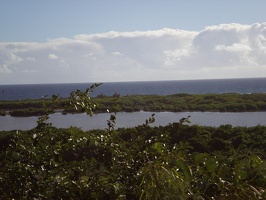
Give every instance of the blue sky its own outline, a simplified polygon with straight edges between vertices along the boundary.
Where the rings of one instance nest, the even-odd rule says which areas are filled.
[[[139,0],[131,1],[127,0],[99,1],[81,0],[77,1],[71,0],[43,0],[0,0],[0,84],[61,82],[124,81],[198,79],[225,78],[266,77],[266,17],[265,13],[266,1],[262,0],[231,0],[201,0],[181,1],[167,0],[163,1],[155,0]]]
[[[194,0],[187,1],[183,0],[168,0],[164,1],[154,0],[138,0],[134,1],[124,0],[115,0],[109,1],[97,0],[81,0],[77,1],[71,0],[48,0],[44,1],[36,0],[28,0],[24,1],[18,0],[2,0],[0,4],[0,26],[1,28],[0,41],[17,42],[34,41],[32,42],[45,41],[49,38],[68,37],[72,37],[79,34],[87,34],[100,33],[110,31],[138,31],[155,30],[163,28],[168,28],[198,31],[202,29],[206,26],[224,23],[237,23],[244,24],[261,23],[266,21],[265,9],[266,7],[266,1],[262,0],[250,1],[252,0],[236,0],[232,1],[226,0],[217,1],[211,0]]]

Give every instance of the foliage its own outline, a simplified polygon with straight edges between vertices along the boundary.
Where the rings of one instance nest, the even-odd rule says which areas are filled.
[[[51,99],[45,99],[46,107],[54,107],[47,112],[51,113],[59,109],[63,110],[63,113],[85,112],[85,107],[92,108],[92,111],[87,110],[88,114],[95,112],[105,112],[113,106],[113,100],[118,97],[119,99],[116,104],[116,112],[124,111],[127,112],[133,112],[143,110],[152,112],[163,111],[179,112],[184,111],[201,111],[224,112],[241,112],[262,111],[266,111],[266,93],[254,94],[237,94],[233,93],[225,94],[196,94],[192,95],[188,94],[177,94],[164,96],[154,95],[134,95],[120,96],[119,94],[115,94],[112,96],[106,96],[102,94],[92,98],[89,96],[92,90],[101,84],[94,84],[85,91],[76,90],[75,92],[72,92],[69,98],[62,99],[58,98],[55,106],[53,98]],[[33,115],[41,115],[42,113],[44,99],[40,100],[7,101],[0,101],[0,111],[11,111],[12,116]],[[70,105],[69,102],[74,101],[76,101],[76,108],[74,104]],[[84,105],[81,104],[82,101]]]
[[[228,199],[232,198],[245,199],[257,199],[265,195],[266,175],[265,151],[266,141],[266,127],[260,126],[250,128],[240,127],[233,128],[229,126],[215,128],[211,127],[191,126],[179,122],[163,127],[151,127],[144,124],[133,128],[123,128],[115,130],[96,130],[85,132],[77,128],[59,129],[49,126],[34,129],[27,131],[7,132],[1,132],[1,146],[0,186],[1,199],[31,199],[35,198],[42,199],[103,199],[107,198],[112,199],[212,199]],[[214,148],[212,142],[219,139],[228,143],[229,147],[221,149]],[[243,138],[250,137],[239,146],[234,147],[235,138]],[[219,131],[227,131],[226,140]],[[258,134],[260,138],[260,146],[256,146]],[[195,137],[204,149],[193,140]]]
[[[7,199],[248,199],[265,199],[266,171],[266,126],[246,127],[233,127],[229,124],[218,127],[205,127],[197,125],[189,125],[189,118],[183,118],[176,122],[166,126],[154,127],[149,126],[156,120],[154,114],[141,125],[131,128],[115,128],[116,119],[115,114],[121,103],[121,98],[112,97],[113,101],[109,111],[110,118],[107,122],[108,129],[104,130],[93,130],[85,132],[80,129],[73,127],[62,129],[56,128],[46,122],[48,115],[46,114],[39,118],[36,128],[26,131],[0,131],[0,199]],[[94,85],[84,92],[78,90],[72,93],[70,100],[72,106],[91,115],[99,105],[89,98],[90,91],[99,85]],[[54,95],[54,107],[61,103],[59,98]],[[47,101],[45,99],[43,105],[46,109],[51,107],[46,105]],[[190,100],[190,95],[179,95]],[[212,100],[212,96],[205,99]]]
[[[6,115],[5,111],[0,111],[0,116],[5,116]]]
[[[70,102],[69,102],[72,107],[73,107],[78,111],[84,112],[89,115],[92,116],[93,112],[97,109],[97,104],[92,102],[91,99],[90,94],[93,90],[95,88],[101,85],[102,84],[93,84],[83,92],[82,91],[78,89],[74,92],[71,92],[70,97]]]

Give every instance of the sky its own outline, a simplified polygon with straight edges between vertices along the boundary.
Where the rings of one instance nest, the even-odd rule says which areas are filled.
[[[0,0],[0,84],[68,83],[95,82],[140,81],[236,78],[266,77],[266,1],[262,0],[220,0],[167,0],[163,1],[155,0],[115,0],[109,1],[105,0],[52,0],[29,0],[25,1],[17,0]]]

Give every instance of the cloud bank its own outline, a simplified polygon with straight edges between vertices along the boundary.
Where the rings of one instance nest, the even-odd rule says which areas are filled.
[[[227,78],[256,77],[266,77],[266,23],[249,25],[233,24],[223,24],[215,26],[209,26],[199,32],[171,29],[166,28],[159,30],[139,32],[110,32],[88,35],[78,35],[72,38],[58,38],[49,40],[44,43],[14,42],[4,43],[0,43],[0,84],[33,83],[53,83],[86,82],[128,81],[161,80],[202,79]]]

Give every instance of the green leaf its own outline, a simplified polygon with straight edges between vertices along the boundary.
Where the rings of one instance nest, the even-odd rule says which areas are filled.
[[[216,163],[216,162],[210,159],[208,159],[205,164],[207,171],[211,173],[216,171],[217,164]]]
[[[161,143],[160,142],[156,142],[156,144],[155,142],[152,148],[156,150],[157,150],[157,152],[161,154],[163,149],[163,147]]]
[[[221,165],[218,171],[219,176],[223,178],[224,177],[225,177],[229,174],[230,170],[232,169],[225,164],[224,164],[222,165]]]
[[[208,154],[204,153],[197,153],[195,156],[195,160],[196,164],[203,163],[206,159],[208,156]]]
[[[178,161],[177,159],[177,164],[181,169],[184,175],[184,177],[186,181],[190,181],[192,176],[192,172],[191,170],[185,161],[181,159],[179,159]]]

